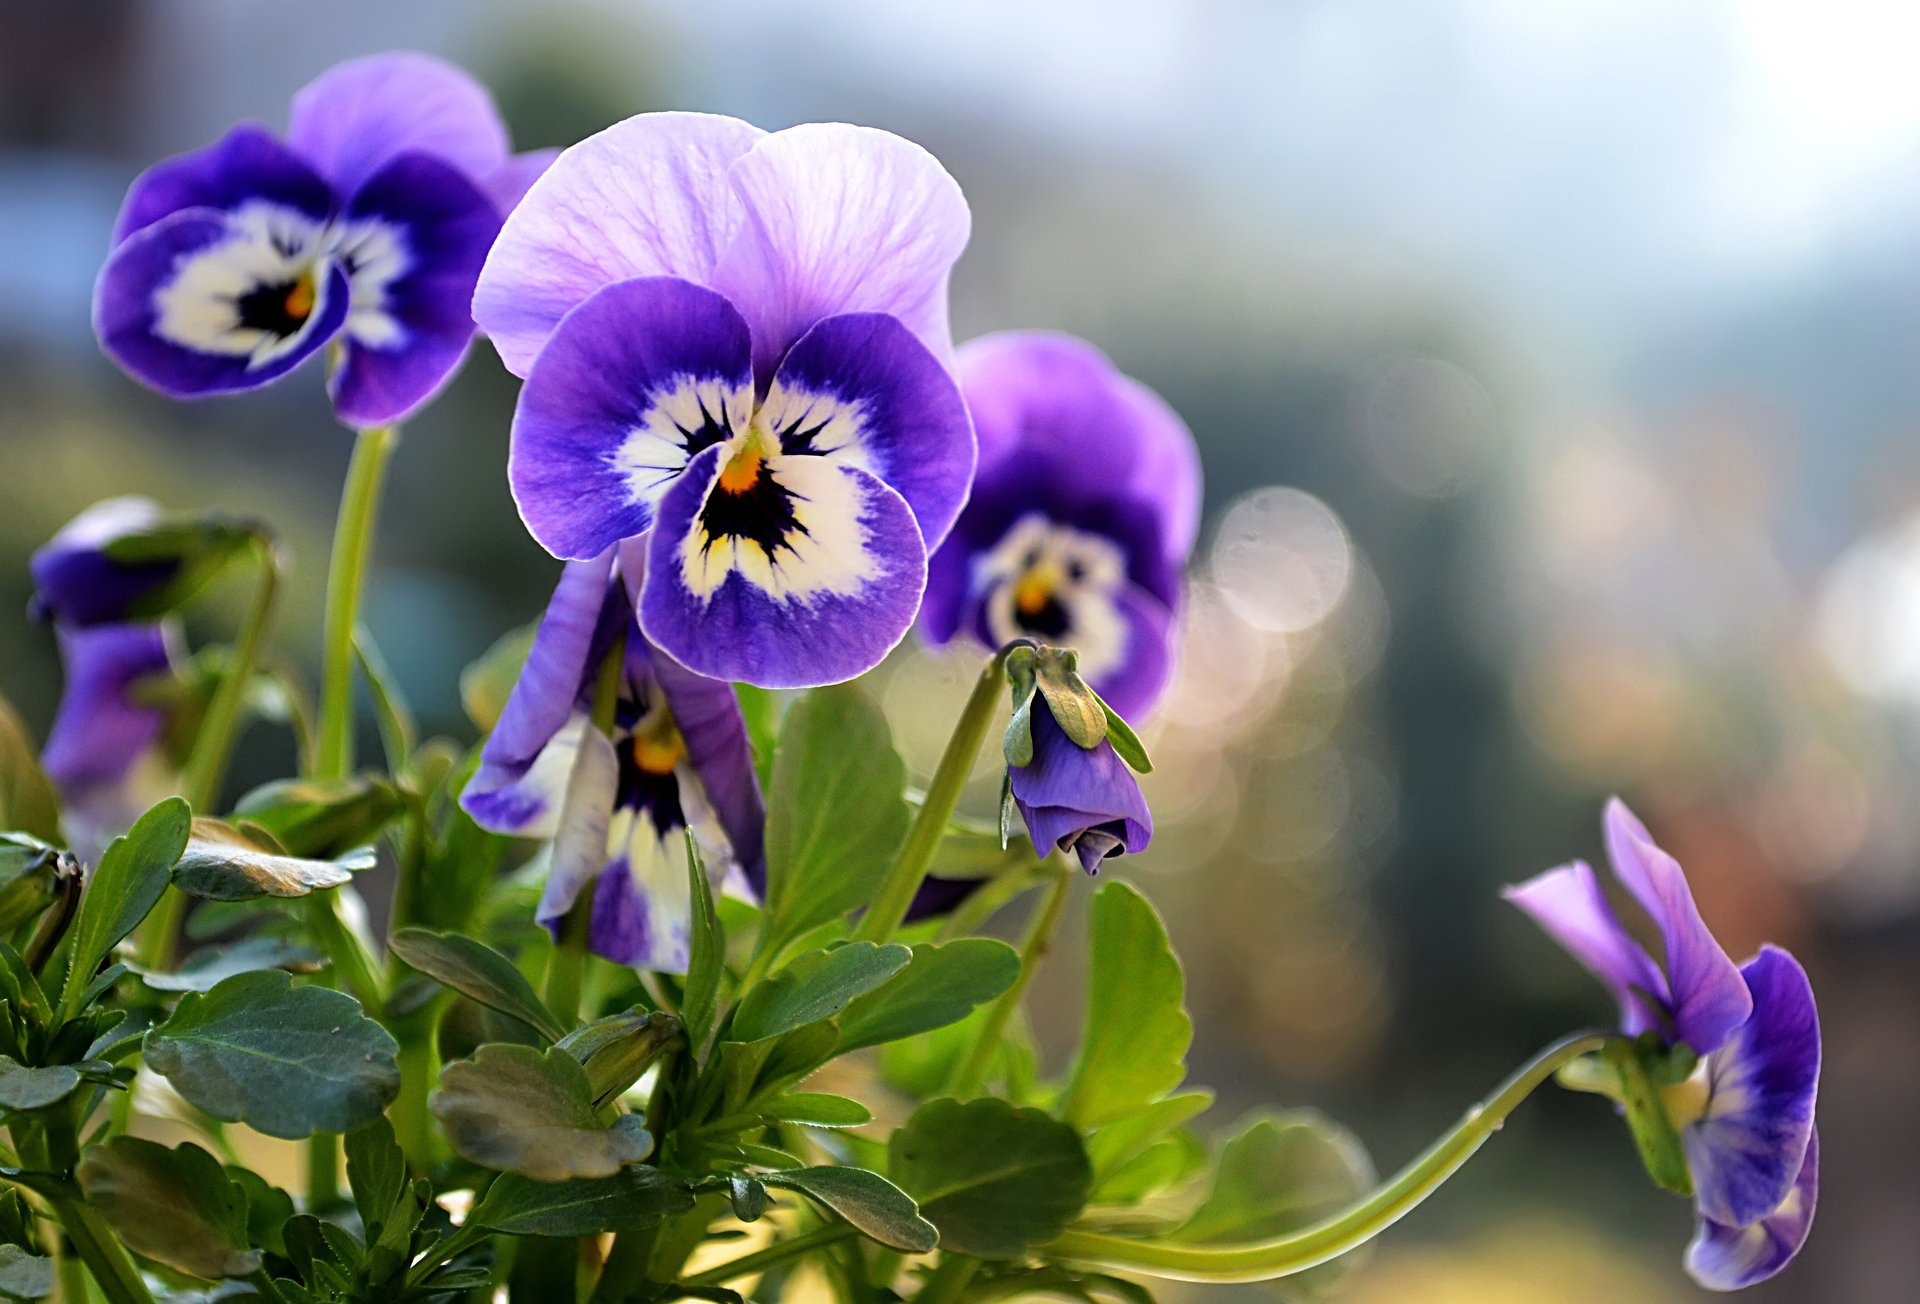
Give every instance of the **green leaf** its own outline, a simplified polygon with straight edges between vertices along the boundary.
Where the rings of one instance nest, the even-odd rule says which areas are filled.
[[[755,769],[764,788],[770,781],[783,713],[782,696],[775,690],[770,690],[743,683],[735,683],[734,690],[748,738]]]
[[[623,1167],[643,1161],[653,1144],[638,1116],[621,1116],[609,1128],[597,1119],[588,1074],[567,1051],[555,1048],[542,1053],[530,1047],[497,1043],[480,1047],[473,1059],[447,1065],[431,1105],[457,1155],[487,1168],[547,1182],[612,1176]]]
[[[745,1223],[756,1222],[763,1216],[768,1203],[766,1184],[751,1176],[735,1175],[727,1180],[729,1201],[735,1217]]]
[[[53,904],[65,891],[78,891],[81,885],[79,864],[73,857],[34,837],[21,833],[0,833],[0,936],[11,934]]]
[[[476,1224],[507,1235],[573,1237],[625,1231],[647,1226],[692,1209],[695,1201],[686,1185],[648,1166],[633,1166],[605,1178],[548,1183],[510,1174],[498,1178],[469,1217]]]
[[[1160,1139],[1134,1155],[1098,1180],[1089,1203],[1129,1205],[1139,1203],[1179,1185],[1205,1166],[1208,1156],[1206,1146],[1191,1133],[1181,1130]]]
[[[373,843],[387,823],[405,808],[405,796],[387,779],[369,775],[340,780],[285,780],[262,786],[243,796],[234,814],[265,830],[291,855],[331,857]]]
[[[1037,1110],[1018,1108],[996,1098],[963,1102],[943,1098],[924,1105],[889,1140],[889,1175],[918,1202],[920,1213],[938,1228],[943,1249],[981,1258],[1007,1258],[1056,1238],[1086,1204],[1092,1181],[1091,1166],[1075,1129]]]
[[[964,1019],[973,1009],[1002,995],[1018,977],[1020,966],[1018,951],[1001,941],[983,938],[966,938],[942,944],[914,945],[910,964],[899,976],[875,991],[850,1003],[840,1017],[840,1053],[914,1036]]]
[[[51,1258],[42,1257],[16,1244],[0,1244],[0,1295],[12,1299],[40,1299],[51,1295],[54,1289],[55,1265]]]
[[[845,1128],[862,1126],[872,1121],[873,1115],[862,1103],[843,1097],[824,1093],[787,1093],[757,1108],[759,1116],[767,1120],[789,1122],[824,1128]]]
[[[60,841],[58,798],[38,760],[37,751],[23,723],[9,702],[0,696],[0,829],[22,832],[49,842]]]
[[[904,839],[909,822],[905,767],[894,748],[885,717],[858,687],[843,685],[810,690],[788,713],[780,738],[769,791],[767,836],[769,941],[785,941],[819,925],[842,917],[871,900]]]
[[[225,979],[206,993],[188,993],[165,1022],[147,1034],[145,1064],[165,1077],[191,1103],[220,1120],[244,1122],[267,1135],[299,1140],[317,1132],[344,1133],[379,1115],[398,1093],[397,1043],[379,1024],[365,1017],[352,997],[317,986],[293,986],[290,974],[265,969]]]
[[[23,1066],[8,1056],[0,1053],[0,1113],[42,1109],[63,1099],[77,1089],[81,1081],[81,1075],[74,1066],[65,1064],[30,1068]]]
[[[222,821],[195,819],[187,846],[172,872],[173,884],[182,891],[205,900],[240,901],[263,897],[294,898],[347,884],[355,874],[373,868],[377,858],[372,847],[362,847],[328,861],[280,854]]]
[[[197,952],[174,973],[161,973],[135,968],[142,982],[151,989],[164,992],[207,991],[225,979],[236,974],[271,969],[280,969],[300,973],[313,973],[324,966],[324,957],[315,949],[279,936],[263,933],[242,940],[229,946],[205,948]]]
[[[691,1043],[697,1049],[704,1046],[716,1012],[720,985],[725,966],[725,935],[717,916],[706,865],[691,831],[685,832],[692,913],[689,968],[680,1011]]]
[[[484,653],[461,672],[459,687],[463,707],[477,729],[484,733],[490,732],[497,723],[528,656],[538,625],[537,621],[511,631],[501,637]]]
[[[86,887],[72,931],[72,957],[65,984],[63,1003],[70,1013],[78,1008],[73,998],[86,987],[109,952],[143,920],[167,889],[170,871],[186,847],[191,827],[191,812],[186,802],[176,797],[163,801],[142,815],[127,834],[112,841]]]
[[[856,942],[834,948],[802,953],[745,994],[727,1037],[735,1042],[756,1042],[781,1035],[805,1025],[832,1018],[855,999],[881,986],[907,966],[913,955],[907,947],[896,944],[877,945],[869,942]]]
[[[407,1193],[409,1181],[406,1159],[396,1139],[392,1126],[384,1116],[378,1116],[346,1134],[344,1144],[347,1179],[369,1243],[376,1240],[398,1201]]]
[[[1185,1056],[1192,1040],[1192,1022],[1183,1007],[1184,979],[1163,924],[1153,906],[1133,887],[1117,880],[1105,883],[1093,896],[1090,922],[1089,993],[1084,1034],[1062,1106],[1066,1119],[1089,1129],[1122,1117],[1176,1089],[1185,1078]]]
[[[544,1004],[512,961],[479,941],[454,933],[438,933],[420,928],[404,928],[391,935],[388,946],[405,963],[473,1001],[524,1022],[551,1041],[560,1039],[567,1031]]]
[[[286,1258],[286,1249],[283,1232],[287,1222],[295,1216],[294,1202],[289,1194],[250,1169],[235,1165],[228,1165],[225,1170],[232,1181],[241,1188],[247,1199],[248,1238],[252,1244]]]
[[[209,1153],[190,1143],[171,1149],[146,1140],[122,1135],[87,1150],[76,1173],[87,1197],[131,1250],[194,1277],[213,1278],[245,1276],[260,1268],[261,1255],[248,1247],[247,1197]]]
[[[354,630],[353,647],[358,665],[368,686],[389,770],[398,774],[407,768],[415,752],[418,732],[414,717],[396,679],[368,629],[363,624]]]
[[[1142,1152],[1159,1142],[1168,1134],[1204,1111],[1214,1100],[1213,1091],[1202,1089],[1166,1098],[1145,1106],[1097,1129],[1086,1141],[1088,1153],[1096,1174],[1096,1202],[1104,1202],[1104,1180]]]
[[[122,566],[164,568],[171,573],[127,604],[123,615],[126,620],[154,620],[183,606],[267,533],[263,525],[210,512],[200,517],[168,517],[134,533],[123,534],[102,544],[103,555]]]
[[[683,1025],[678,1016],[635,1006],[621,1013],[600,1019],[562,1038],[557,1047],[570,1053],[585,1069],[596,1109],[604,1106],[628,1090],[665,1049],[683,1035]]]
[[[1151,773],[1153,766],[1144,745],[1130,725],[1101,699],[1100,705],[1104,713],[1107,727],[1107,739],[1121,759],[1136,772],[1143,774]]]
[[[767,1186],[799,1192],[826,1206],[868,1237],[888,1247],[910,1253],[926,1253],[940,1241],[934,1225],[922,1217],[913,1199],[883,1176],[857,1167],[821,1166],[757,1174],[756,1179]]]

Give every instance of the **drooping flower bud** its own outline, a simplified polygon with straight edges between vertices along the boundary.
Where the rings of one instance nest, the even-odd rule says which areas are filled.
[[[142,497],[123,497],[103,501],[86,509],[32,556],[31,571],[37,589],[32,603],[35,613],[69,629],[155,620],[186,602],[243,552],[260,533],[259,527],[218,514],[179,518],[164,517],[157,505]]]

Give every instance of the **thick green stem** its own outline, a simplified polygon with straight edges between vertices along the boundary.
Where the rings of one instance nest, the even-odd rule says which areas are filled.
[[[398,439],[397,427],[385,426],[359,431],[339,509],[328,574],[322,656],[320,701],[313,771],[319,779],[345,779],[353,770],[353,728],[352,699],[355,629],[358,622],[362,590],[369,565],[385,471]]]
[[[786,1260],[852,1237],[857,1233],[850,1224],[835,1223],[795,1236],[700,1273],[684,1278],[679,1284],[685,1287],[706,1287],[720,1285],[743,1276],[751,1275]]]
[[[995,722],[1005,714],[1004,653],[996,653],[984,667],[936,769],[922,805],[897,858],[874,901],[855,931],[854,940],[887,943],[901,924],[927,874],[981,750]]]
[[[153,1298],[135,1264],[102,1217],[82,1199],[62,1197],[49,1199],[49,1205],[74,1250],[110,1304],[153,1304]],[[29,1145],[27,1137],[16,1135],[24,1158],[41,1161],[35,1165],[69,1173],[78,1161],[78,1148],[72,1101],[61,1104],[43,1114],[42,1134]]]
[[[1466,1114],[1458,1125],[1391,1179],[1346,1210],[1289,1235],[1257,1243],[1215,1246],[1186,1246],[1072,1230],[1042,1248],[1048,1258],[1182,1281],[1234,1283],[1268,1280],[1289,1276],[1332,1260],[1372,1240],[1421,1203],[1466,1162],[1520,1104],[1563,1065],[1604,1048],[1612,1038],[1605,1034],[1580,1034],[1553,1044],[1510,1077],[1496,1092]]]
[[[978,1092],[999,1050],[1008,1024],[1020,1007],[1057,929],[1072,887],[1073,871],[1065,868],[1057,873],[1022,945],[1020,972],[1013,985],[999,997],[990,1009],[979,1035],[965,1060],[948,1085],[947,1094],[964,1099]]]
[[[980,1269],[980,1260],[943,1253],[937,1266],[915,1298],[916,1304],[957,1304]]]

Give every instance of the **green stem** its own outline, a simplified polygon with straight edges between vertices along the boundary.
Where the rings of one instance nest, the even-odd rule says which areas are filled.
[[[1294,1233],[1266,1241],[1240,1245],[1186,1246],[1071,1230],[1041,1250],[1049,1258],[1175,1280],[1230,1283],[1270,1280],[1292,1275],[1339,1257],[1376,1237],[1416,1207],[1465,1163],[1533,1090],[1551,1078],[1561,1066],[1606,1047],[1612,1038],[1607,1034],[1575,1034],[1545,1049],[1398,1174],[1348,1209]]]
[[[101,1216],[82,1199],[60,1196],[47,1201],[75,1251],[110,1304],[153,1304],[153,1299],[136,1265]],[[64,1102],[44,1114],[40,1138],[30,1148],[25,1137],[19,1138],[23,1157],[43,1160],[43,1166],[60,1173],[71,1172],[78,1160],[78,1146],[72,1101]]]
[[[317,1133],[306,1140],[306,1211],[317,1214],[337,1202],[339,1198],[340,1163],[338,1137],[325,1133]]]
[[[363,586],[369,565],[385,471],[398,439],[397,427],[383,426],[360,431],[357,437],[339,509],[328,574],[323,641],[318,729],[312,768],[317,779],[344,779],[353,771],[352,697],[355,631]]]
[[[915,1298],[915,1304],[955,1304],[962,1298],[982,1265],[979,1260],[943,1252],[937,1266]]]
[[[661,1223],[621,1232],[616,1237],[609,1252],[599,1279],[590,1298],[590,1304],[616,1304],[633,1296],[645,1282],[654,1249],[658,1241]]]
[[[948,1084],[947,1094],[963,1099],[977,1094],[1000,1048],[1008,1023],[1021,1006],[1060,921],[1072,887],[1074,871],[1063,869],[1057,873],[1022,945],[1020,972],[1014,983],[991,1007],[967,1058]]]
[[[874,901],[854,933],[854,940],[886,943],[896,933],[926,875],[983,746],[996,720],[1005,714],[1004,652],[995,654],[985,665],[934,773],[922,805],[897,858]]]
[[[716,1286],[743,1276],[754,1274],[785,1260],[852,1237],[857,1233],[850,1224],[836,1222],[793,1237],[700,1273],[684,1278],[679,1284],[684,1287],[701,1287]]]

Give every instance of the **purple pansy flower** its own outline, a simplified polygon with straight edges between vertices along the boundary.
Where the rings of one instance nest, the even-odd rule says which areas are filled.
[[[115,227],[115,246],[96,287],[93,319],[104,348],[134,378],[173,397],[255,389],[290,371],[330,342],[339,348],[329,387],[340,419],[359,428],[401,420],[431,397],[454,373],[473,335],[470,293],[503,214],[531,182],[546,156],[510,156],[507,134],[487,92],[463,72],[425,55],[392,52],[338,64],[296,94],[284,138],[256,124],[239,125],[214,145],[158,164],[133,182]]]
[[[63,830],[77,854],[91,861],[147,808],[179,788],[178,767],[165,747],[169,713],[152,691],[157,682],[175,675],[177,634],[171,622],[105,625],[78,629],[56,624],[56,636],[66,675],[65,689],[42,755],[42,763],[61,798]]]
[[[148,499],[130,496],[102,501],[86,509],[32,555],[30,570],[36,591],[33,600],[34,613],[72,630],[126,621],[129,608],[172,582],[180,571],[179,561],[131,564],[111,558],[106,550],[110,544],[154,527],[162,520],[159,507]]]
[[[731,685],[696,676],[648,645],[638,631],[610,553],[568,565],[537,631],[525,666],[461,800],[476,822],[497,832],[552,839],[551,865],[537,917],[555,927],[585,890],[593,891],[589,947],[609,960],[651,970],[683,973],[689,960],[691,902],[685,831],[691,830],[716,885],[731,875],[755,895],[765,886],[764,808],[745,729]],[[629,626],[612,740],[593,727],[589,717],[600,666],[624,627]]]
[[[1669,1045],[1684,1044],[1700,1057],[1688,1081],[1662,1089],[1662,1101],[1682,1143],[1695,1194],[1699,1228],[1686,1258],[1689,1271],[1704,1287],[1738,1289],[1777,1274],[1798,1253],[1811,1227],[1817,1195],[1817,1148],[1814,1119],[1821,1051],[1817,1012],[1806,972],[1788,952],[1770,945],[1737,966],[1705,928],[1678,863],[1656,846],[1642,823],[1617,798],[1606,808],[1606,838],[1613,871],[1658,926],[1666,956],[1663,968],[1625,930],[1588,865],[1577,861],[1507,890],[1506,894],[1614,992],[1626,1034],[1653,1033]]]
[[[1093,346],[1067,335],[1009,331],[972,340],[958,350],[957,374],[974,419],[980,453],[972,497],[932,562],[920,629],[936,644],[964,634],[993,649],[1021,636],[1076,649],[1085,679],[1123,716],[1138,718],[1154,706],[1169,676],[1171,626],[1199,517],[1201,486],[1197,451],[1188,428],[1155,393],[1120,372]]]
[[[920,147],[880,130],[815,123],[770,134],[731,118],[666,112],[631,118],[564,151],[508,219],[479,279],[473,311],[509,368],[526,378],[513,424],[509,479],[524,522],[554,556],[581,561],[646,535],[647,579],[637,587],[639,620],[651,643],[685,666],[715,678],[788,688],[849,679],[878,663],[910,626],[924,592],[927,552],[944,538],[966,498],[976,451],[966,407],[948,370],[947,277],[968,236],[969,214],[955,181]]]
[[[1036,853],[1043,857],[1054,849],[1076,856],[1086,873],[1097,873],[1103,860],[1110,856],[1139,853],[1150,843],[1153,831],[1151,815],[1134,773],[1105,740],[1088,749],[1076,744],[1043,705],[1036,702],[1031,715],[1033,754],[1029,764],[1008,769],[1012,797],[1026,825]]]

